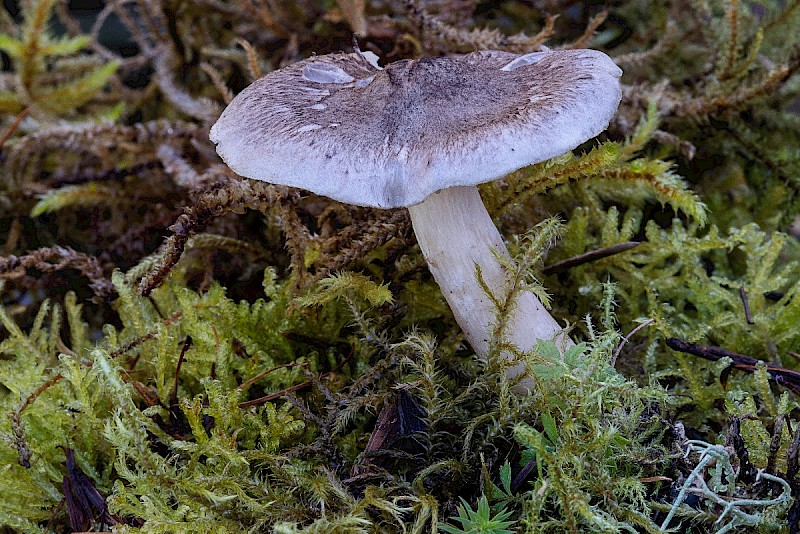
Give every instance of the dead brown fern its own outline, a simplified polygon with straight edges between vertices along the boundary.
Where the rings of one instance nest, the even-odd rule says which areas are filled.
[[[508,36],[503,34],[499,30],[480,28],[469,30],[451,25],[428,13],[417,0],[403,0],[409,19],[417,26],[426,50],[443,50],[451,52],[470,52],[475,50],[490,49],[501,50],[517,53],[527,53],[537,50],[554,35],[554,27],[557,16],[545,16],[543,28],[535,36],[529,36],[523,33]]]
[[[410,233],[410,221],[406,210],[393,210],[389,212],[374,211],[372,216],[361,220],[345,229],[345,231],[328,240],[323,244],[321,257],[317,261],[317,272],[314,279],[320,279],[349,266],[358,259],[363,258],[370,252],[385,244],[390,240],[397,237],[402,238]]]
[[[163,120],[136,124],[132,126],[110,124],[95,124],[53,127],[21,138],[10,147],[6,159],[2,164],[4,185],[9,192],[25,192],[28,187],[45,176],[54,183],[83,183],[94,180],[117,179],[133,174],[129,168],[139,165],[151,165],[159,160],[156,154],[159,145],[165,143],[190,148],[192,140],[204,137],[198,125],[185,122]],[[58,167],[52,168],[49,156],[55,152],[61,155]],[[139,166],[138,171],[145,170]]]
[[[153,268],[143,276],[139,284],[139,289],[142,294],[146,295],[161,284],[180,258],[189,238],[193,235],[202,231],[211,223],[212,219],[228,212],[240,212],[246,209],[255,209],[267,215],[272,208],[282,202],[290,202],[297,195],[287,188],[274,186],[260,182],[247,180],[243,181],[233,180],[221,187],[203,194],[195,205],[184,210],[184,212],[170,228],[172,235],[166,240],[153,264]]]
[[[89,285],[96,296],[103,299],[111,297],[116,294],[109,277],[96,257],[67,248],[68,247],[54,247],[42,248],[21,256],[8,255],[10,256],[0,257],[0,279],[17,279],[36,271],[43,273],[50,273],[62,271],[66,269],[73,269],[78,271],[90,281]],[[32,281],[37,278],[32,277]]]
[[[600,26],[605,22],[608,17],[609,12],[607,10],[603,10],[590,19],[582,35],[577,39],[565,47],[571,49],[575,49],[586,48]]]

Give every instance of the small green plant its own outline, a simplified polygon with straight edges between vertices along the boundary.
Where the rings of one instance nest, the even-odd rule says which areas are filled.
[[[22,3],[25,22],[12,33],[0,32],[0,49],[10,57],[14,66],[14,80],[15,90],[4,90],[8,82],[0,84],[0,113],[18,113],[29,107],[55,115],[64,115],[90,101],[108,82],[119,66],[119,62],[106,60],[99,56],[82,53],[92,42],[91,36],[57,37],[50,31],[48,24],[57,0],[34,0]]]
[[[515,522],[506,520],[512,515],[512,511],[500,511],[493,515],[486,496],[482,495],[478,500],[477,508],[473,509],[467,501],[461,498],[461,504],[458,508],[458,515],[451,518],[451,520],[460,523],[460,527],[446,524],[439,526],[439,530],[451,534],[514,534],[508,527],[513,527]]]
[[[490,498],[493,503],[492,508],[496,511],[501,510],[513,502],[518,500],[514,493],[512,486],[511,465],[507,459],[500,468],[499,473],[500,487],[490,481],[489,494]]]

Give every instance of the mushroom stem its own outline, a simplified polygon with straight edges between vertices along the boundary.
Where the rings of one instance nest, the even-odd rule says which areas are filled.
[[[480,267],[482,278],[494,295],[502,296],[510,281],[510,275],[494,255],[493,251],[507,257],[511,257],[500,234],[485,208],[476,186],[458,186],[441,190],[420,203],[409,208],[411,218],[417,240],[432,273],[473,350],[484,359],[488,356],[489,342],[497,314],[493,304],[477,281],[476,266]],[[540,340],[554,340],[562,350],[574,344],[533,293],[525,291],[520,293],[512,309],[506,329],[507,340],[523,351],[529,350]],[[531,389],[534,384],[532,378],[522,378],[516,389]],[[524,372],[524,364],[509,369],[508,378],[515,378]]]

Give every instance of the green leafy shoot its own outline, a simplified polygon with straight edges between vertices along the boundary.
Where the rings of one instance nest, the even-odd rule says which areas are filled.
[[[385,284],[377,284],[364,275],[352,272],[342,272],[320,280],[317,285],[310,293],[299,300],[301,306],[307,307],[324,305],[334,300],[344,298],[358,298],[364,300],[373,306],[379,306],[392,302],[393,298],[392,293]]]
[[[505,178],[502,189],[486,187],[489,210],[501,216],[516,206],[524,206],[549,189],[571,183],[586,192],[593,206],[599,207],[602,203],[601,199],[624,200],[627,204],[640,205],[650,199],[672,206],[676,211],[681,210],[702,225],[707,219],[706,207],[697,195],[688,188],[686,182],[673,171],[673,164],[659,159],[636,156],[644,147],[658,127],[659,119],[655,106],[651,103],[634,132],[624,143],[606,142],[592,148],[589,152],[579,156],[570,152],[553,159],[515,171]]]
[[[451,521],[459,523],[460,527],[449,524],[440,525],[439,530],[448,534],[514,534],[508,527],[513,527],[515,522],[506,520],[511,516],[511,512],[505,511],[499,512],[493,515],[486,496],[482,495],[478,500],[477,508],[473,509],[467,501],[461,498],[461,504],[458,508],[458,515],[451,517]]]
[[[34,0],[22,3],[24,22],[15,34],[0,33],[0,49],[10,57],[20,90],[0,90],[0,112],[19,113],[27,107],[33,107],[55,115],[66,115],[93,99],[107,84],[119,67],[119,61],[109,61],[82,53],[91,41],[89,36],[55,37],[48,27],[56,2],[55,0]]]

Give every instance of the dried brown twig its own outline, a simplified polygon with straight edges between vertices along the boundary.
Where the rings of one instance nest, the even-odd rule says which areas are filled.
[[[142,278],[138,289],[142,295],[147,295],[160,285],[180,258],[190,237],[206,228],[214,218],[231,211],[242,211],[246,209],[254,209],[265,213],[280,202],[289,199],[291,194],[289,188],[273,186],[265,183],[249,180],[232,180],[223,186],[203,194],[193,207],[186,208],[184,212],[170,228],[173,233],[165,242],[153,269]]]
[[[624,252],[638,246],[641,242],[633,241],[628,241],[599,249],[593,250],[555,263],[547,266],[542,269],[543,274],[552,274],[562,272],[574,267]]]
[[[604,23],[607,18],[609,13],[607,9],[605,9],[591,18],[584,32],[581,36],[565,48],[574,49],[586,48],[592,38],[599,27]]]
[[[365,220],[351,224],[344,232],[329,239],[323,250],[328,250],[318,261],[319,267],[314,280],[323,278],[333,272],[343,269],[352,262],[363,257],[371,251],[383,245],[394,237],[401,237],[407,235],[410,230],[410,220],[406,210],[393,210],[388,212],[372,210],[373,215]]]
[[[763,365],[772,380],[800,396],[800,372],[776,366],[755,358],[712,346],[707,346],[688,342],[675,338],[668,338],[666,342],[667,346],[674,350],[694,355],[712,361],[717,361],[723,358],[729,358],[733,361],[730,367],[747,372],[754,372],[758,365]]]
[[[555,34],[554,27],[557,16],[549,15],[545,17],[543,27],[535,36],[529,36],[524,33],[520,33],[510,36],[493,29],[480,28],[468,30],[446,23],[426,11],[418,0],[403,0],[406,11],[413,24],[417,26],[423,38],[430,41],[425,48],[443,48],[452,52],[470,52],[474,50],[487,49],[502,50],[517,53],[529,53],[537,50]]]
[[[55,272],[67,269],[76,269],[89,279],[89,285],[97,297],[108,298],[117,293],[96,257],[66,247],[54,246],[55,247],[42,248],[22,256],[13,256],[0,257],[0,278],[12,279],[22,277],[30,270],[37,270],[43,273]]]

